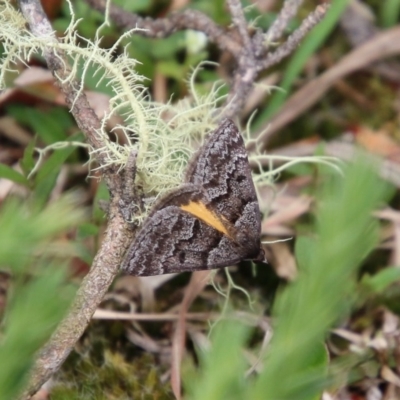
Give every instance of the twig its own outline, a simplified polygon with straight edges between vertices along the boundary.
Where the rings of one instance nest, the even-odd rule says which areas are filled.
[[[253,43],[249,35],[247,25],[240,2],[236,0],[228,0],[227,2],[232,16],[232,20],[240,35],[242,42],[242,49],[240,55],[236,57],[237,67],[234,73],[233,85],[232,86],[227,101],[227,105],[224,110],[222,116],[228,118],[234,118],[238,111],[242,106],[247,98],[253,84],[257,76],[257,71],[255,67],[257,62],[253,48]]]
[[[172,341],[172,360],[171,381],[171,385],[174,393],[177,400],[181,400],[181,379],[180,368],[184,352],[186,333],[186,328],[187,312],[194,300],[209,282],[212,272],[208,270],[209,271],[197,271],[192,274],[189,284],[186,288],[182,302],[180,306],[179,315]]]
[[[112,200],[109,209],[108,224],[101,247],[94,259],[91,270],[82,282],[70,311],[40,353],[35,363],[27,389],[22,397],[27,398],[38,390],[60,367],[87,326],[118,271],[120,262],[132,236],[129,224],[125,220],[121,212],[121,203],[128,203],[134,199],[127,199],[123,194],[125,175],[116,173],[115,168],[103,166],[104,159],[101,152],[95,151],[97,161],[102,168],[102,175],[112,195]],[[54,52],[50,47],[44,51],[44,57],[66,99],[66,103],[70,106],[71,112],[90,145],[97,150],[104,146],[103,139],[95,133],[101,126],[100,122],[87,100],[85,94],[79,90],[79,83],[69,80],[70,74],[67,58],[61,51]],[[39,37],[45,38],[54,43],[57,39],[38,0],[21,0],[19,3],[21,11],[28,22],[32,33]]]
[[[326,4],[320,6],[304,20],[299,28],[288,38],[286,42],[273,53],[263,58],[264,53],[260,47],[261,43],[259,34],[254,36],[250,46],[248,43],[243,49],[241,56],[237,60],[238,66],[235,73],[234,82],[228,97],[228,103],[222,115],[228,118],[234,118],[238,111],[242,109],[256,79],[259,72],[277,63],[290,54],[299,44],[303,38],[324,16],[329,6]],[[287,22],[287,18],[296,11],[301,2],[297,1],[289,0],[284,7],[286,11],[279,15]],[[243,27],[239,28],[239,24],[243,24],[243,16],[239,16],[235,6],[230,6],[231,11],[235,12],[233,19],[237,24],[243,38],[246,36]],[[279,33],[280,22],[278,23],[274,35]]]
[[[252,44],[250,36],[248,30],[247,22],[246,21],[240,1],[236,0],[226,0],[232,16],[232,21],[234,25],[238,30],[242,40],[242,46],[243,50],[247,50],[248,52],[252,48]]]
[[[109,15],[111,20],[120,28],[126,30],[137,28],[141,29],[137,33],[142,36],[150,38],[165,38],[178,31],[189,29],[200,31],[207,35],[210,41],[217,43],[220,48],[228,51],[233,54],[239,54],[242,46],[206,15],[196,10],[185,10],[181,12],[175,12],[165,18],[154,19],[149,17],[143,18],[136,14],[129,13],[116,5],[110,4],[109,9]],[[95,9],[103,13],[106,11],[106,0],[87,0],[87,3]]]
[[[317,7],[315,11],[308,15],[308,17],[302,22],[300,27],[291,35],[289,37],[285,43],[276,50],[276,51],[269,55],[257,65],[258,72],[268,68],[273,65],[277,64],[279,62],[284,58],[291,54],[301,41],[308,32],[323,19],[329,7],[329,4],[324,4]]]
[[[276,19],[266,33],[266,41],[268,46],[281,38],[290,21],[296,14],[300,6],[303,2],[303,0],[287,0],[284,4],[282,9]]]
[[[258,137],[258,141],[262,143],[267,143],[276,132],[302,112],[313,105],[336,81],[353,72],[383,58],[391,56],[400,53],[400,28],[396,27],[379,34],[369,41],[354,50],[340,60],[337,64],[309,83],[301,88],[298,92],[294,93],[286,102],[284,107],[271,119],[269,129],[263,133]],[[256,145],[251,142],[248,147],[249,150],[254,149]]]
[[[65,96],[66,102],[71,109],[71,112],[76,120],[79,127],[85,134],[88,142],[94,149],[98,149],[104,146],[102,139],[96,134],[96,130],[100,129],[101,124],[93,110],[90,106],[84,93],[79,93],[79,84],[75,81],[69,81],[70,71],[67,67],[66,57],[59,51],[56,53],[50,49],[44,51],[44,57],[53,75],[56,79],[57,84]],[[51,42],[57,42],[57,39],[51,26],[39,2],[31,0],[19,1],[21,11],[28,22],[31,31],[35,36],[47,38]],[[103,162],[101,153],[97,153],[97,160],[101,166]]]
[[[268,55],[267,51],[271,41],[279,39],[282,35],[289,21],[296,13],[303,0],[286,0],[284,6],[277,19],[266,34],[258,29],[251,37],[239,0],[226,0],[231,14],[233,24],[239,33],[239,38],[227,30],[221,28],[205,15],[198,11],[188,10],[173,13],[167,17],[159,19],[145,18],[129,13],[114,5],[109,5],[108,14],[111,20],[118,26],[125,29],[139,28],[138,34],[146,37],[163,38],[179,30],[190,29],[201,31],[222,50],[230,52],[236,62],[236,67],[231,84],[231,88],[220,118],[232,118],[237,116],[243,108],[248,95],[254,84],[260,72],[277,63],[290,54],[301,41],[307,32],[322,19],[328,8],[328,4],[321,5],[305,19],[298,30],[294,32],[284,44],[273,53]],[[92,7],[104,13],[106,12],[106,0],[86,0]]]

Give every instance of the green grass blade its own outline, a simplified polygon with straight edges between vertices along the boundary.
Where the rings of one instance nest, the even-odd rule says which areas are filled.
[[[201,360],[202,368],[202,372],[196,377],[191,377],[190,381],[186,380],[187,386],[190,394],[187,399],[196,400],[220,400],[225,399],[238,400],[243,399],[245,361],[241,349],[247,336],[248,330],[243,325],[229,321],[225,321],[219,323],[214,329],[212,337],[212,347],[209,352],[202,354]]]
[[[345,178],[331,175],[320,197],[320,207],[317,217],[315,238],[298,238],[296,246],[296,253],[299,263],[300,275],[298,280],[277,297],[274,309],[274,318],[277,322],[264,370],[247,398],[269,400],[307,400],[320,394],[325,383],[326,375],[326,363],[321,357],[321,346],[329,330],[337,319],[348,312],[354,298],[357,269],[361,262],[377,243],[377,222],[372,219],[371,213],[388,194],[385,186],[372,169],[366,160],[360,160],[354,165],[345,170]]]
[[[28,186],[29,184],[28,180],[20,173],[4,164],[0,164],[0,178],[4,178],[12,181],[16,183],[21,184],[25,186]]]
[[[58,201],[52,203],[43,210],[34,209],[29,202],[22,203],[11,199],[4,203],[0,212],[0,269],[6,269],[12,273],[12,289],[9,293],[5,317],[2,324],[0,352],[0,399],[14,399],[23,388],[36,353],[48,338],[67,309],[74,293],[72,286],[67,281],[66,256],[62,253],[62,262],[58,261],[56,253],[48,244],[55,235],[63,233],[66,229],[75,228],[83,219],[83,214],[70,197],[66,196]]]

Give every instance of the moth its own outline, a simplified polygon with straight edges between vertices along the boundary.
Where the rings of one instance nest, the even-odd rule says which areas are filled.
[[[128,274],[143,276],[226,267],[237,263],[242,260],[266,261],[264,252],[261,246],[261,218],[258,201],[242,136],[233,122],[226,118],[216,130],[211,133],[205,142],[192,158],[186,171],[184,184],[169,193],[154,206],[140,231],[126,253],[121,269]]]

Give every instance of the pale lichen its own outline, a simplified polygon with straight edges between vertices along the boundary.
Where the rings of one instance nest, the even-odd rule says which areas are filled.
[[[5,72],[16,69],[17,62],[25,62],[35,55],[39,55],[48,49],[60,50],[66,55],[70,63],[68,76],[62,82],[78,81],[77,96],[84,90],[86,74],[95,67],[94,76],[98,75],[98,84],[104,80],[114,93],[109,101],[109,112],[102,116],[101,129],[96,133],[104,139],[105,146],[99,149],[89,149],[90,158],[97,152],[101,152],[105,162],[102,167],[113,164],[123,169],[132,150],[137,150],[137,183],[151,200],[147,202],[150,206],[153,200],[181,183],[187,162],[194,150],[194,141],[201,141],[205,134],[215,127],[219,85],[214,85],[205,97],[196,93],[193,75],[189,81],[192,97],[184,99],[176,103],[160,104],[152,101],[143,83],[144,78],[134,71],[138,61],[130,58],[126,47],[116,56],[117,52],[126,37],[132,35],[134,31],[127,32],[109,49],[105,49],[100,46],[102,25],[98,31],[94,42],[79,36],[76,29],[80,21],[75,20],[73,9],[70,3],[71,21],[64,35],[56,40],[33,35],[26,27],[26,22],[20,13],[11,6],[10,2],[4,0],[0,5],[0,36],[4,50],[0,65],[0,86],[5,87]],[[117,114],[124,121],[113,128],[123,132],[128,145],[124,145],[110,140],[106,126],[111,117]],[[56,148],[50,145],[46,150]]]
[[[76,29],[80,21],[75,19],[73,8],[70,2],[71,21],[64,35],[57,40],[33,35],[26,27],[26,22],[20,13],[14,9],[9,1],[0,1],[0,39],[4,49],[0,65],[0,86],[5,87],[5,72],[16,69],[17,62],[25,62],[35,55],[40,54],[50,49],[61,50],[67,57],[70,63],[67,77],[64,82],[78,81],[77,97],[84,89],[86,76],[95,65],[94,76],[98,75],[98,84],[104,80],[114,93],[109,100],[109,112],[101,117],[101,128],[96,133],[106,145],[98,149],[89,148],[89,154],[92,159],[96,152],[101,152],[105,163],[101,166],[113,165],[123,169],[133,149],[137,154],[137,167],[136,182],[146,197],[145,201],[147,211],[156,199],[181,183],[188,160],[207,134],[215,128],[219,115],[218,106],[225,97],[219,94],[223,83],[215,82],[205,95],[201,95],[196,91],[195,76],[205,63],[200,64],[192,73],[188,80],[189,96],[175,103],[160,104],[153,101],[143,83],[144,78],[135,71],[138,61],[131,58],[123,44],[125,39],[136,32],[131,30],[120,37],[113,47],[105,49],[100,46],[102,28],[108,24],[108,11],[104,23],[98,30],[93,42],[79,35]],[[272,164],[275,157],[264,155],[259,149],[249,159],[258,165],[259,173],[254,175],[256,185],[271,184],[282,169],[299,162],[317,162],[316,158],[287,159],[287,165],[274,169]],[[106,124],[116,114],[123,122],[112,129],[122,131],[128,145],[123,145],[116,141],[110,140]],[[317,161],[333,166],[332,159],[321,158]],[[262,165],[268,159],[271,167],[266,171]],[[245,135],[245,142],[251,142],[248,128]],[[143,219],[146,215],[146,210],[138,219]],[[52,145],[47,149],[53,149],[58,146]],[[66,62],[60,57],[61,63]],[[40,156],[44,155],[42,150]]]

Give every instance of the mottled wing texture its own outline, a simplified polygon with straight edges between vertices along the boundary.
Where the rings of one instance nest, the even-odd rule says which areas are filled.
[[[248,248],[248,253],[242,259],[250,259],[257,258],[260,248],[261,220],[258,202],[245,147],[243,139],[235,124],[230,120],[226,119],[210,136],[209,140],[202,146],[191,161],[186,173],[186,182],[201,186],[204,194],[204,201],[206,205],[214,209],[234,226],[237,230],[239,243],[243,240],[242,246]]]
[[[195,217],[175,206],[169,206],[156,212],[139,233],[132,247],[128,250],[126,263],[123,267],[127,273],[144,276],[151,275],[157,275],[176,272],[192,271],[223,267],[237,263],[242,259],[242,249],[219,232]]]
[[[225,120],[198,151],[191,161],[186,174],[186,183],[163,198],[154,208],[126,254],[122,269],[132,275],[156,275],[168,273],[218,268],[234,264],[244,259],[263,260],[264,254],[260,247],[260,214],[254,186],[242,137],[233,122]],[[191,202],[197,202],[203,204],[221,218],[229,231],[229,237],[180,207]]]

